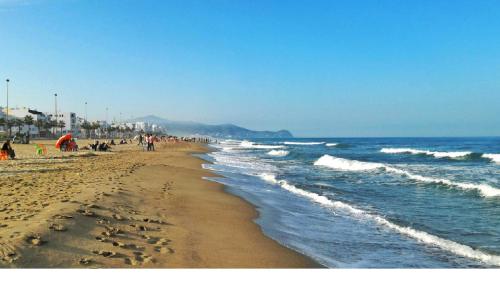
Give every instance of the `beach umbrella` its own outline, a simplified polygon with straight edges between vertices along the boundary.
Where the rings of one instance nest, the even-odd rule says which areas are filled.
[[[72,136],[69,132],[68,134],[61,136],[57,141],[55,145],[55,146],[58,150],[63,142],[71,140]]]

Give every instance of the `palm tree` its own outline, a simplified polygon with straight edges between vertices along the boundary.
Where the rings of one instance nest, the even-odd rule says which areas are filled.
[[[9,137],[12,137],[12,128],[14,125],[14,120],[12,119],[6,119],[5,125],[9,130]]]
[[[41,126],[44,130],[44,134],[45,132],[46,137],[48,137],[48,135],[50,132],[49,130],[53,127],[52,125],[52,121],[50,120],[44,120],[41,122]]]
[[[99,127],[100,129],[100,124],[97,122],[93,122],[90,127],[91,131],[92,129],[94,133],[94,137],[96,135],[96,131]]]
[[[60,129],[61,136],[63,133],[63,128],[67,127],[66,126],[65,122],[62,120],[61,120],[57,123],[57,127],[61,128]]]
[[[21,126],[25,125],[24,124],[24,121],[20,119],[16,118],[13,121],[13,126],[16,126],[17,128],[17,134],[20,134],[21,130]]]
[[[31,127],[34,123],[34,120],[32,116],[30,115],[28,115],[24,117],[24,124],[28,126],[28,136],[30,135],[30,131]]]
[[[39,136],[40,137],[42,136],[42,132],[44,124],[44,121],[42,119],[38,118],[35,123],[37,128],[38,128]]]
[[[57,130],[58,124],[56,120],[55,119],[51,119],[48,121],[48,125],[51,130],[52,128],[53,134],[53,136],[56,136],[57,134]]]
[[[34,124],[34,120],[32,116],[30,115],[28,115],[24,117],[24,119],[23,123],[28,126],[28,129],[26,139],[26,143],[30,144],[29,143],[30,135],[31,126]]]
[[[6,122],[5,118],[1,117],[0,118],[0,126],[7,126],[5,125],[6,123]]]
[[[90,135],[89,131],[91,128],[91,126],[89,122],[88,121],[84,121],[81,125],[81,128],[85,130],[86,139],[87,138],[89,138],[89,133]]]

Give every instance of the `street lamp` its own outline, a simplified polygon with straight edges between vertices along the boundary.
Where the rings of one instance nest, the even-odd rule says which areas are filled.
[[[10,79],[7,78],[6,81],[6,96],[7,100],[6,107],[6,125],[8,125],[9,115],[9,85]],[[11,134],[10,129],[9,131],[9,137]]]
[[[57,128],[58,122],[57,105],[57,93],[54,94],[55,108],[55,124],[54,135],[57,135]]]
[[[7,121],[8,119],[9,103],[9,85],[10,79],[6,79],[6,89],[7,105]]]
[[[87,102],[85,102],[85,123],[87,120]]]

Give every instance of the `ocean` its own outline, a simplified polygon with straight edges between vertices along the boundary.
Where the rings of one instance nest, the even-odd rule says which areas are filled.
[[[206,178],[226,185],[229,192],[241,197],[258,207],[259,215],[256,221],[266,235],[286,246],[308,256],[327,267],[348,268],[484,268],[500,266],[500,137],[483,138],[336,138],[224,140],[212,145],[214,151],[201,157],[209,162],[203,166],[224,177]]]

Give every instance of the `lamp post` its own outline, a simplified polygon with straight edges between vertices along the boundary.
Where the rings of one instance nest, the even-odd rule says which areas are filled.
[[[9,104],[9,85],[10,79],[6,79],[6,100],[7,98],[6,105],[6,120],[8,120]]]
[[[54,135],[57,135],[57,129],[58,121],[57,104],[57,93],[54,94],[55,108],[55,124]]]
[[[7,78],[6,81],[6,100],[7,98],[6,107],[6,125],[8,128],[9,112],[9,85],[10,79]],[[9,138],[11,135],[11,131],[9,127]]]
[[[85,102],[85,119],[84,119],[86,123],[87,119],[87,102]]]
[[[109,128],[110,128],[108,124],[108,107],[106,107],[105,120],[104,126],[105,126],[106,137],[109,138]]]

